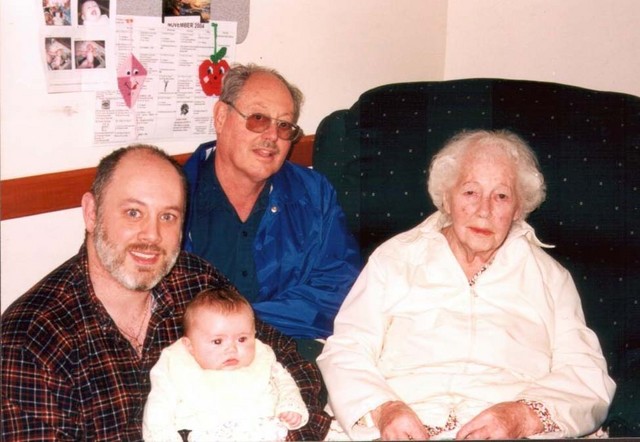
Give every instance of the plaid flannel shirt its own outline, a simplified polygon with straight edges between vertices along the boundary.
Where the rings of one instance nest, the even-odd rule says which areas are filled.
[[[155,304],[150,320],[141,359],[122,334],[95,295],[89,276],[86,249],[84,245],[78,254],[47,276],[18,300],[2,315],[1,354],[2,441],[98,440],[105,441],[142,441],[142,413],[150,390],[149,371],[158,359],[162,349],[178,339],[182,333],[181,320],[185,306],[198,292],[207,287],[222,287],[230,284],[226,278],[198,257],[182,252],[174,268],[152,291]],[[264,323],[257,321],[257,336],[273,348],[279,361],[288,369],[299,386],[310,413],[309,424],[288,434],[288,440],[322,440],[327,433],[330,421],[319,400],[321,384],[319,371],[297,353],[294,341]]]

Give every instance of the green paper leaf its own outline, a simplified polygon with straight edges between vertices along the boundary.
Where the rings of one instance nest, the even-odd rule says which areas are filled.
[[[212,62],[216,63],[223,59],[226,54],[227,50],[227,48],[226,47],[222,47],[220,50],[213,54],[210,58]]]

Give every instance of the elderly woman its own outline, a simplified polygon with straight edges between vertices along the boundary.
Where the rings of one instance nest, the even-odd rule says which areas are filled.
[[[553,437],[579,436],[595,432],[604,420],[616,386],[609,377],[597,337],[585,324],[579,296],[569,273],[544,251],[531,226],[524,221],[527,215],[539,206],[545,197],[545,184],[533,152],[521,138],[507,131],[468,131],[453,137],[431,162],[428,190],[438,210],[415,228],[398,235],[381,245],[371,256],[336,317],[334,335],[329,338],[318,360],[329,394],[329,405],[339,425],[334,425],[330,438],[405,440],[435,438],[479,439],[494,438],[520,438],[545,433]]]

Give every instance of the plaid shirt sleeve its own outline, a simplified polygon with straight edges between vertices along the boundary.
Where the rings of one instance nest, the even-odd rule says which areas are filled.
[[[307,424],[298,430],[289,431],[287,440],[315,440],[313,441],[324,440],[328,432],[331,420],[330,416],[324,411],[320,400],[321,380],[319,369],[314,365],[304,359],[298,354],[294,340],[284,335],[272,327],[259,320],[256,320],[257,336],[263,342],[271,346],[275,353],[278,361],[287,369],[298,385],[302,397],[309,410],[309,420]]]
[[[81,428],[74,419],[77,414],[72,411],[75,404],[65,399],[72,398],[73,382],[64,375],[64,370],[50,370],[51,364],[64,366],[62,353],[66,350],[63,343],[56,339],[56,335],[52,330],[48,332],[43,329],[41,335],[49,335],[50,346],[36,351],[32,350],[29,345],[17,345],[11,342],[2,342],[2,439],[7,441],[14,440],[18,441],[75,440],[82,438]]]

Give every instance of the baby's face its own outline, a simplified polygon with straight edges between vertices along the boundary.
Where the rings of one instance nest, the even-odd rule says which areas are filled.
[[[185,338],[185,343],[190,352],[203,369],[221,370],[233,370],[250,365],[255,356],[255,327],[253,317],[246,307],[239,312],[223,314],[210,308],[202,307],[193,313],[189,334]]]
[[[102,14],[99,6],[96,1],[88,0],[83,3],[81,9],[83,22],[89,22],[98,20]]]

